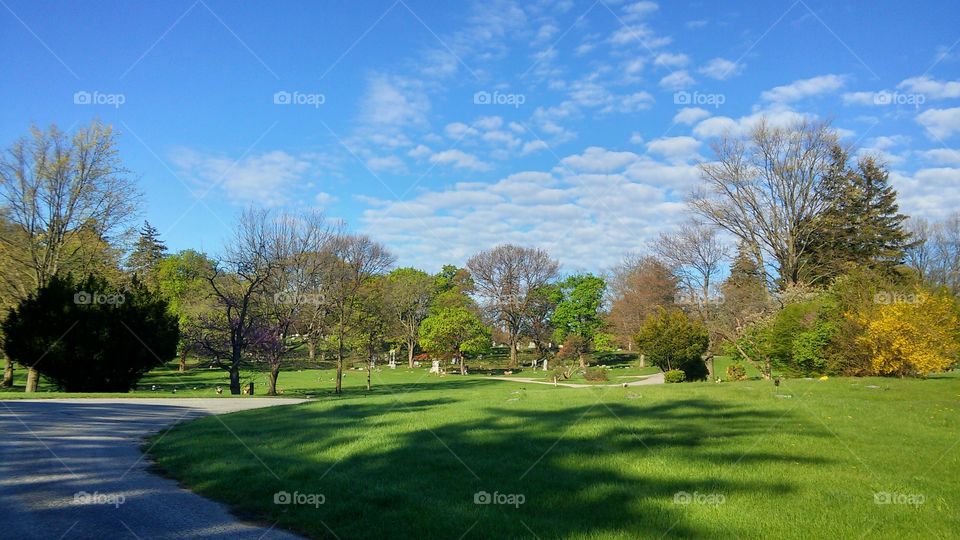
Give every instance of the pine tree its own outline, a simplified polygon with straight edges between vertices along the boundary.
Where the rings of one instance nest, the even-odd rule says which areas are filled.
[[[899,213],[896,191],[889,184],[889,173],[872,157],[861,158],[854,167],[849,166],[849,155],[838,146],[834,151],[834,162],[830,172],[822,183],[823,195],[827,202],[825,210],[815,218],[821,222],[818,236],[812,239],[808,257],[803,269],[805,281],[812,284],[828,281],[855,266],[863,266],[889,275],[902,263],[905,251],[911,246],[911,239],[903,224],[907,217]]]
[[[139,238],[133,251],[128,258],[127,263],[128,270],[141,281],[151,286],[156,286],[156,269],[158,264],[167,254],[167,248],[165,244],[159,237],[159,231],[145,220],[144,224],[139,231]]]

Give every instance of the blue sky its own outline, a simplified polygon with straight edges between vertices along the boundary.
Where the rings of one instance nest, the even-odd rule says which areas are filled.
[[[745,130],[762,115],[779,124],[807,117],[831,119],[848,144],[886,160],[906,213],[937,218],[960,207],[960,29],[960,5],[954,2],[755,2],[505,1],[223,2],[215,0],[64,2],[0,0],[1,142],[6,146],[34,123],[71,128],[99,117],[118,129],[124,161],[139,178],[147,200],[144,217],[160,229],[171,248],[218,251],[238,212],[249,203],[279,208],[317,208],[388,244],[405,264],[433,270],[504,241],[545,247],[571,270],[602,270],[684,219],[683,198],[698,181],[696,162],[711,159],[710,142],[726,130]]]

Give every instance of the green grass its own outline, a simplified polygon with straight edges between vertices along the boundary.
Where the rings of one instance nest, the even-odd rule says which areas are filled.
[[[951,538],[960,528],[960,452],[960,373],[923,380],[861,379],[785,380],[780,387],[761,381],[577,389],[495,381],[483,376],[428,376],[397,371],[376,374],[374,392],[362,391],[360,378],[348,376],[345,396],[325,397],[303,404],[194,420],[157,436],[146,445],[159,468],[200,493],[226,503],[240,514],[319,538],[722,538]],[[274,492],[322,493],[326,502],[319,506],[274,504]],[[475,492],[524,495],[520,506],[474,504]],[[923,505],[875,504],[876,493],[924,497]],[[681,505],[686,492],[695,502]]]

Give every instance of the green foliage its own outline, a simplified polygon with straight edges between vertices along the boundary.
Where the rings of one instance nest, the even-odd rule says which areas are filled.
[[[608,381],[609,379],[608,369],[603,366],[585,367],[584,374],[584,379],[588,381]]]
[[[556,328],[555,333],[556,340],[561,342],[571,335],[578,335],[589,349],[595,334],[602,324],[600,312],[606,287],[605,281],[601,278],[588,274],[571,276],[559,284],[559,290],[560,298],[556,305],[551,321]]]
[[[481,354],[490,348],[490,331],[474,313],[463,308],[453,308],[443,308],[425,319],[420,326],[420,345],[424,350],[441,355],[449,355],[455,357]]]
[[[726,370],[726,376],[727,380],[737,381],[746,380],[746,369],[742,364],[738,362],[734,362],[729,365]]]
[[[607,332],[597,332],[594,336],[593,344],[595,352],[614,352],[618,350],[618,348],[614,334]]]
[[[166,302],[158,298],[135,279],[127,290],[120,290],[110,285],[105,279],[92,275],[78,283],[69,275],[65,277],[54,276],[47,285],[20,303],[3,323],[5,351],[19,364],[34,367],[64,390],[71,392],[127,392],[147,372],[175,355],[179,331],[176,317],[169,314]]]
[[[145,220],[139,232],[139,237],[133,251],[127,259],[127,268],[139,279],[155,287],[157,277],[156,272],[158,266],[166,255],[167,248],[159,236],[159,231]]]
[[[699,380],[706,377],[707,370],[702,358],[709,345],[708,332],[702,323],[692,319],[680,309],[665,309],[661,308],[658,313],[648,318],[635,338],[639,352],[646,355],[652,363],[664,371],[679,369],[685,372],[688,380]]]
[[[664,381],[667,383],[680,383],[686,381],[686,374],[683,370],[677,369],[672,369],[664,372]]]

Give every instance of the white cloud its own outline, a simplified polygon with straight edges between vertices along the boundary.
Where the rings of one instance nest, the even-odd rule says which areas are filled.
[[[432,154],[431,149],[425,145],[421,144],[414,148],[409,151],[407,155],[411,157],[416,159],[420,159],[428,156]]]
[[[960,107],[955,108],[941,109],[929,109],[919,114],[916,118],[917,122],[921,124],[932,137],[939,138],[946,138],[957,132],[960,132]]]
[[[644,143],[644,138],[642,134],[638,132],[633,132],[629,140],[629,143],[639,145]]]
[[[680,110],[673,118],[673,122],[679,124],[691,125],[701,120],[710,116],[710,112],[702,108],[691,107],[687,107]]]
[[[786,109],[774,109],[772,110],[759,110],[754,113],[735,120],[729,117],[722,116],[712,117],[702,121],[694,127],[693,132],[697,137],[704,138],[717,137],[728,133],[733,136],[739,136],[747,134],[761,120],[765,120],[771,127],[787,127],[807,119],[813,119],[815,116]]]
[[[766,101],[781,103],[788,103],[798,101],[806,98],[833,92],[843,87],[845,83],[844,77],[840,75],[829,74],[806,79],[797,80],[787,85],[779,86],[763,92],[760,98]]]
[[[954,149],[941,148],[925,151],[921,154],[923,158],[934,163],[946,165],[960,165],[960,150]]]
[[[741,73],[745,66],[744,64],[735,62],[722,58],[714,58],[705,65],[700,68],[698,72],[710,78],[720,80],[725,80]]]
[[[685,70],[681,70],[672,73],[662,78],[659,83],[661,87],[670,90],[678,90],[689,86],[695,83],[695,81]]]
[[[494,130],[498,129],[502,126],[503,122],[502,118],[498,116],[488,116],[486,117],[482,117],[478,119],[474,122],[474,126],[481,129],[486,130]]]
[[[459,139],[468,136],[475,136],[479,134],[479,131],[472,127],[462,122],[455,122],[446,125],[444,129],[445,134],[450,138],[455,139]]]
[[[422,84],[412,79],[382,75],[375,75],[368,82],[367,89],[361,103],[361,118],[364,123],[375,126],[379,125],[403,127],[410,124],[418,125],[426,123],[426,116],[430,108],[430,103]]]
[[[665,137],[654,140],[647,144],[648,152],[660,155],[671,161],[688,161],[700,158],[698,151],[701,144],[697,139],[687,136],[678,136],[676,137]]]
[[[675,54],[675,53],[664,52],[656,56],[654,60],[655,65],[669,68],[682,67],[689,63],[689,57],[685,54],[679,53]]]
[[[544,141],[540,140],[533,140],[535,141],[530,141],[524,144],[520,154],[524,155],[528,155],[548,148],[548,145]]]
[[[622,152],[612,151],[599,147],[588,147],[583,154],[569,156],[560,161],[562,164],[578,172],[595,173],[603,173],[610,172],[621,169],[630,163],[638,159],[637,155],[631,152]]]
[[[257,155],[249,155],[237,161],[224,156],[208,155],[188,149],[181,149],[174,153],[171,160],[180,170],[183,176],[190,179],[201,188],[197,190],[202,194],[212,190],[220,191],[232,202],[240,204],[254,203],[267,207],[280,206],[297,200],[300,196],[312,165],[308,158],[295,156],[282,151],[272,151]]]
[[[907,79],[901,82],[897,87],[913,93],[921,94],[928,99],[937,99],[960,98],[960,81],[937,81],[925,76],[921,76]]]
[[[406,172],[406,167],[402,159],[396,156],[391,155],[389,156],[377,156],[366,159],[366,166],[371,170],[375,172],[389,172],[399,174]]]
[[[457,149],[450,149],[434,154],[429,158],[432,163],[444,164],[448,164],[458,168],[480,171],[487,170],[491,167],[472,154],[466,153]]]
[[[624,20],[632,20],[645,17],[657,11],[659,8],[658,4],[654,2],[645,0],[632,3],[624,7]]]

